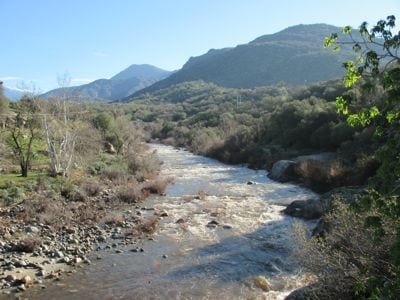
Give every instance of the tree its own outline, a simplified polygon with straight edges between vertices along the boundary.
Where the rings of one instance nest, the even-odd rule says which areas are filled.
[[[39,138],[40,132],[40,123],[37,115],[39,108],[34,98],[26,96],[17,104],[17,112],[15,116],[9,118],[7,126],[8,136],[8,145],[12,150],[19,165],[21,170],[21,176],[26,177],[28,176],[28,171],[34,154],[33,147],[34,141]]]
[[[107,112],[101,112],[94,118],[93,122],[94,126],[102,132],[103,137],[105,136],[107,132],[111,130],[114,126],[114,119],[113,115]]]
[[[75,153],[76,139],[76,131],[70,117],[70,108],[69,99],[66,88],[69,82],[69,78],[67,74],[65,74],[58,78],[59,85],[64,91],[60,97],[52,97],[47,104],[42,106],[42,125],[50,159],[50,171],[53,176],[60,175],[64,178],[69,174],[73,161]]]
[[[398,298],[400,294],[400,150],[400,57],[398,53],[400,46],[400,32],[396,34],[392,32],[395,27],[395,16],[389,16],[384,20],[379,21],[369,30],[366,23],[361,24],[358,31],[359,37],[354,37],[354,30],[347,25],[342,32],[350,37],[350,41],[341,41],[337,32],[325,39],[325,46],[332,47],[337,50],[344,44],[350,44],[355,52],[359,54],[357,61],[349,61],[343,64],[346,69],[344,82],[347,87],[360,87],[369,92],[371,97],[362,99],[342,96],[336,99],[337,110],[346,117],[349,125],[374,128],[376,138],[381,145],[375,154],[380,163],[377,174],[373,179],[369,191],[355,203],[355,208],[362,213],[367,213],[364,225],[375,230],[377,243],[381,243],[383,239],[390,239],[393,270],[383,275],[371,273],[368,282],[357,283],[356,287],[359,295],[369,292],[369,297],[382,298]],[[381,95],[373,92],[381,87]]]
[[[6,114],[8,110],[8,101],[4,95],[3,87],[3,83],[4,82],[0,81],[0,125],[1,123],[0,128],[4,128],[5,126]]]

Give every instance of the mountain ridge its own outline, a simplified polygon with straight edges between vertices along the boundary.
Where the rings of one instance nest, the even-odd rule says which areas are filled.
[[[203,55],[189,58],[182,68],[168,77],[131,95],[135,96],[170,86],[181,82],[201,80],[225,87],[240,88],[251,88],[259,86],[275,84],[281,82],[298,85],[319,82],[341,77],[344,71],[341,65],[343,61],[354,58],[354,54],[349,47],[345,47],[338,53],[332,53],[332,49],[323,49],[324,38],[328,36],[333,32],[341,32],[341,28],[326,24],[302,24],[289,27],[276,33],[264,35],[256,38],[248,43],[221,49],[211,49]]]
[[[71,97],[77,99],[83,99],[107,101],[117,100],[128,96],[168,76],[172,72],[147,64],[133,64],[118,73],[109,79],[98,79],[87,84],[63,88],[58,88],[47,92],[41,95],[43,98],[56,97],[66,93]]]

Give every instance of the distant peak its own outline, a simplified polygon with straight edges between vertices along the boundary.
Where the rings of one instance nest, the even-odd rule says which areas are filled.
[[[316,37],[327,36],[334,32],[338,32],[342,28],[331,25],[323,23],[318,23],[316,24],[301,24],[288,27],[276,33],[264,35],[257,38],[251,42],[249,42],[253,44],[262,43],[279,40],[290,40],[295,37],[297,39],[303,35],[306,37],[314,36]]]
[[[127,68],[117,74],[110,79],[113,80],[123,80],[135,77],[138,78],[146,79],[150,79],[162,77],[169,75],[171,72],[157,67],[149,64],[132,64]]]

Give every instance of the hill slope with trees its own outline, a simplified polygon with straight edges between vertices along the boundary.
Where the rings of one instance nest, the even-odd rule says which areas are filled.
[[[191,57],[181,69],[167,78],[156,83],[138,92],[140,94],[166,87],[183,82],[201,80],[226,87],[247,88],[275,84],[281,82],[292,84],[306,84],[338,78],[343,75],[342,62],[355,57],[350,48],[344,47],[340,53],[336,55],[322,46],[325,37],[332,32],[339,31],[339,28],[324,24],[315,24],[311,25],[299,25],[291,27],[277,33],[259,37],[249,43],[231,48],[217,49],[211,49],[206,54],[196,57]]]

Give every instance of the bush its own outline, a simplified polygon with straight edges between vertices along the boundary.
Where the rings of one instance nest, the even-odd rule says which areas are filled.
[[[127,154],[126,158],[128,161],[128,169],[129,173],[133,175],[139,181],[143,181],[144,179],[148,179],[156,176],[160,169],[161,162],[158,158],[157,153],[153,151],[154,152],[148,152],[143,155],[139,155],[135,153],[131,153]]]
[[[364,221],[366,217],[372,216],[377,212],[361,213],[355,212],[345,203],[336,200],[334,210],[326,216],[324,221],[328,224],[329,231],[325,233],[324,238],[311,237],[308,231],[302,225],[296,225],[294,230],[297,243],[295,257],[303,267],[317,275],[317,282],[307,289],[310,297],[318,299],[350,299],[356,297],[360,298],[379,299],[373,296],[378,292],[371,287],[374,281],[387,281],[384,285],[389,286],[398,280],[398,272],[390,260],[390,251],[394,238],[394,224],[384,224],[386,236],[381,239],[372,228],[365,228]],[[400,295],[400,290],[397,288],[397,300]]]
[[[127,179],[128,175],[126,169],[122,165],[118,164],[114,164],[106,167],[101,173],[101,175],[102,177],[112,181],[123,181]]]
[[[87,196],[92,196],[90,197],[96,196],[102,191],[102,187],[98,182],[90,181],[92,182],[87,182],[83,183],[81,188]]]
[[[64,226],[67,226],[70,222],[72,215],[71,211],[67,209],[67,208],[60,199],[55,198],[54,195],[42,193],[35,196],[35,198],[28,201],[24,201],[23,205],[24,209],[19,217],[25,220],[25,222],[34,222],[46,224],[52,227],[53,229],[58,230]]]
[[[169,178],[157,178],[159,179],[149,181],[142,184],[142,190],[146,190],[150,192],[148,193],[154,194],[163,195],[168,185],[169,184],[173,182],[173,178],[171,177],[167,177]]]
[[[118,189],[117,194],[117,198],[121,201],[127,203],[135,203],[141,201],[145,199],[145,195],[143,194],[142,189],[137,185],[133,185],[135,186],[123,186]]]

